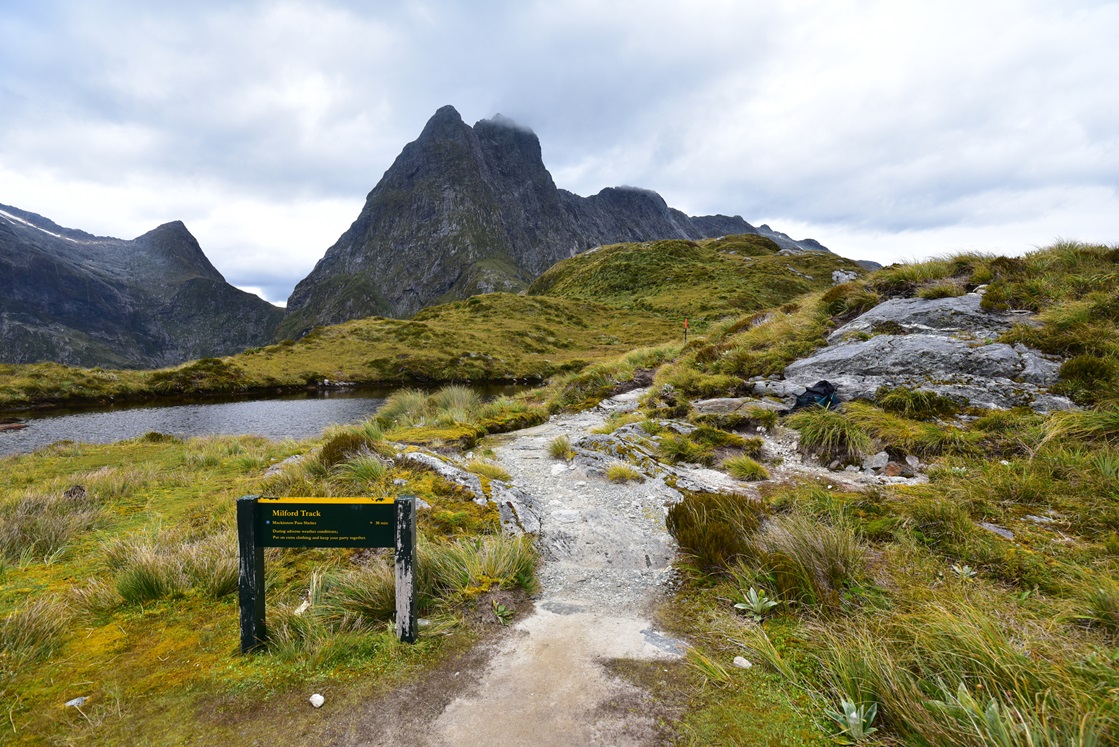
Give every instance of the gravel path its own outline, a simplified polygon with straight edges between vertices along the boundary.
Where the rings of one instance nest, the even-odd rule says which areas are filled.
[[[676,659],[683,655],[684,645],[658,632],[648,618],[668,579],[675,546],[664,525],[665,505],[679,499],[679,494],[660,479],[618,485],[608,481],[590,465],[568,464],[551,458],[547,449],[553,439],[563,434],[574,440],[605,421],[609,408],[633,406],[642,391],[619,396],[590,411],[557,417],[540,426],[518,432],[495,449],[497,459],[511,475],[515,484],[537,500],[543,561],[539,573],[541,586],[534,613],[516,624],[514,634],[505,639],[489,663],[475,691],[450,703],[433,727],[441,745],[501,743],[516,745],[648,745],[657,732],[653,716],[618,712],[610,703],[640,701],[645,696],[636,687],[610,675],[601,663],[609,658]]]

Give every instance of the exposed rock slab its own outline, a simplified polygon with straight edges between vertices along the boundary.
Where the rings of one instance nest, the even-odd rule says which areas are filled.
[[[899,327],[907,334],[963,335],[969,338],[993,339],[1021,320],[1020,316],[986,311],[981,308],[982,296],[976,293],[956,297],[929,300],[918,298],[890,299],[871,309],[829,335],[827,339],[830,345],[840,341],[850,334],[858,332],[871,332],[884,325]]]
[[[1027,405],[1041,412],[1075,407],[1069,399],[1048,393],[1047,389],[1057,382],[1060,360],[1026,347],[991,341],[1023,316],[985,312],[980,306],[981,297],[976,293],[955,298],[928,300],[915,298],[888,300],[829,335],[829,345],[787,366],[783,381],[755,381],[754,394],[791,398],[819,380],[831,381],[843,399],[873,399],[879,387],[906,387],[934,392],[976,406],[996,409]],[[852,338],[859,333],[870,333],[888,324],[891,332],[864,339]]]

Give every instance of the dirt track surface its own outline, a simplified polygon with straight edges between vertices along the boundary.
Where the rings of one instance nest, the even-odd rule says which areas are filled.
[[[660,479],[618,485],[593,470],[551,458],[548,448],[555,436],[577,437],[602,424],[611,408],[633,406],[640,392],[632,392],[587,412],[554,417],[548,423],[504,437],[494,452],[516,485],[536,498],[541,528],[538,538],[542,556],[534,611],[518,617],[506,634],[469,652],[425,680],[377,704],[377,717],[367,728],[352,723],[333,743],[352,745],[421,745],[433,747],[469,745],[648,745],[662,742],[656,703],[638,687],[609,673],[606,663],[614,659],[671,660],[681,658],[684,646],[657,631],[649,616],[665,588],[675,547],[664,526],[665,507],[680,496]]]
[[[508,632],[469,651],[440,670],[378,704],[375,725],[366,731],[359,724],[334,744],[451,746],[466,745],[651,745],[664,743],[673,711],[635,685],[611,674],[611,660],[673,661],[684,655],[686,645],[659,632],[650,618],[673,581],[670,564],[677,547],[664,526],[668,507],[683,497],[665,478],[694,490],[756,493],[756,488],[717,471],[692,465],[651,464],[644,482],[610,483],[603,469],[617,459],[580,447],[571,462],[551,458],[548,447],[556,437],[567,436],[573,445],[602,438],[584,438],[613,412],[632,410],[645,390],[636,390],[604,401],[600,406],[584,412],[557,416],[539,426],[503,436],[494,445],[496,459],[510,473],[514,486],[530,498],[533,520],[539,519],[540,587],[532,613],[523,609]],[[831,488],[849,489],[888,482],[920,482],[927,478],[882,477],[868,472],[833,472],[800,454],[796,432],[779,427],[764,435],[763,452],[774,480],[809,479]]]
[[[543,558],[539,574],[541,585],[534,613],[516,624],[514,634],[504,639],[483,674],[476,690],[453,700],[436,722],[437,744],[638,745],[654,743],[657,730],[654,713],[647,708],[643,715],[624,714],[608,707],[612,701],[642,699],[643,694],[632,685],[608,674],[602,663],[610,659],[675,659],[683,654],[683,646],[656,631],[648,616],[664,586],[675,547],[664,526],[664,504],[679,497],[660,480],[620,485],[548,456],[548,446],[557,435],[576,437],[603,423],[607,411],[599,408],[588,412],[557,417],[545,424],[516,433],[494,451],[517,484],[542,501],[540,542]],[[636,393],[622,399],[636,401]]]

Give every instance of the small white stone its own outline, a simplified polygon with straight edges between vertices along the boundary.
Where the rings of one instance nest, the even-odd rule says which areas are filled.
[[[733,666],[744,669],[748,669],[753,666],[751,662],[743,657],[738,656],[733,659]]]
[[[86,696],[81,696],[72,699],[66,702],[63,706],[70,707],[80,707],[87,701],[88,697]]]
[[[309,700],[313,707],[318,708],[322,707],[326,699],[320,694],[316,693],[309,698]]]
[[[556,464],[551,466],[551,472],[552,476],[558,476],[562,474],[567,470],[567,465]]]

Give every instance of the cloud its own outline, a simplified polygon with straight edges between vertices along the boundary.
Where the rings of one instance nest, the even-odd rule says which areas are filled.
[[[0,3],[0,200],[95,233],[137,235],[166,220],[183,219],[219,269],[235,284],[261,288],[271,300],[282,299],[356,217],[365,195],[439,105],[454,104],[468,123],[501,113],[536,132],[557,185],[585,195],[628,183],[659,191],[669,203],[693,214],[728,213],[796,235],[810,235],[849,256],[911,258],[953,247],[1026,249],[1059,236],[1119,242],[1119,50],[1110,38],[1119,24],[1119,3],[1010,0],[924,4],[864,1],[752,3],[712,0],[681,2],[449,2],[376,3],[304,0],[154,4],[133,0]]]

